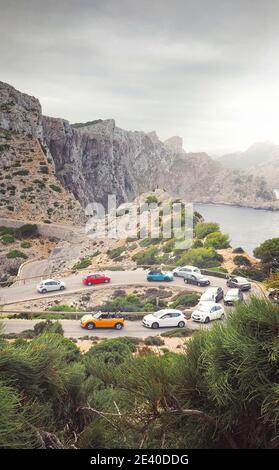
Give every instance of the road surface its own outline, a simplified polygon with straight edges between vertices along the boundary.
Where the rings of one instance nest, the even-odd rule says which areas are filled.
[[[171,282],[150,282],[146,281],[146,272],[141,269],[130,271],[115,271],[106,273],[111,277],[111,282],[108,284],[95,285],[90,287],[82,285],[82,277],[79,273],[63,278],[63,280],[66,284],[66,290],[62,292],[58,291],[45,294],[39,294],[36,289],[39,280],[32,280],[24,285],[16,285],[4,288],[0,290],[0,305],[5,305],[18,302],[52,297],[55,296],[63,296],[70,294],[86,291],[94,291],[94,290],[106,287],[124,287],[131,285],[143,284],[153,286],[163,285],[168,287],[175,286],[186,287],[182,277],[176,278]],[[211,286],[219,286],[226,290],[226,279],[211,276],[209,278],[211,282]],[[195,290],[201,292],[205,290],[206,288],[188,285],[189,290]]]
[[[175,328],[169,328],[151,329],[144,327],[140,321],[125,321],[125,325],[123,329],[119,331],[114,329],[97,329],[89,331],[80,327],[80,320],[63,320],[63,319],[59,321],[63,328],[65,336],[71,338],[79,338],[85,336],[96,336],[100,338],[113,338],[126,336],[130,337],[145,338],[149,336],[157,335],[166,331],[172,330]],[[4,333],[19,333],[28,329],[33,329],[35,324],[43,320],[32,320],[12,319],[10,320],[3,320],[4,328]],[[190,319],[187,323],[187,327],[192,330],[206,329],[210,327],[210,325],[205,325],[193,322]]]

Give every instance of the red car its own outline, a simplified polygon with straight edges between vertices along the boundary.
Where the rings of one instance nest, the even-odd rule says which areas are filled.
[[[111,278],[107,276],[108,275],[93,273],[95,274],[91,274],[83,276],[83,283],[86,285],[90,286],[94,284],[105,283],[106,283],[110,282]]]

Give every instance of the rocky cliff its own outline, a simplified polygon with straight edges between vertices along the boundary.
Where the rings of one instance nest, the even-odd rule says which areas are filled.
[[[41,107],[37,99],[17,91],[12,87],[0,82],[0,215],[5,218],[37,221],[66,223],[73,222],[82,224],[85,220],[84,212],[79,203],[68,190],[63,187],[55,175],[54,166],[47,148],[44,144]]]
[[[42,116],[40,104],[37,99],[21,93],[7,84],[0,83],[0,125],[1,129],[0,160],[2,179],[1,214],[10,212],[7,207],[14,207],[13,215],[18,218],[23,209],[27,211],[32,208],[32,215],[40,214],[40,219],[45,218],[55,221],[78,218],[80,213],[79,202],[84,208],[90,201],[98,201],[106,205],[108,194],[115,194],[119,202],[131,200],[140,193],[160,188],[166,190],[175,197],[181,197],[190,202],[217,202],[255,207],[267,207],[276,208],[278,204],[264,179],[241,171],[228,169],[204,153],[191,154],[184,151],[181,138],[175,136],[162,143],[155,132],[147,133],[123,130],[116,126],[113,119],[93,121],[71,125],[66,120]],[[7,193],[6,177],[14,179],[12,193],[15,199],[13,206],[9,204],[10,193]],[[46,174],[41,178],[42,166],[47,166]],[[60,186],[60,192],[55,193],[54,186]],[[44,203],[40,200],[44,193]]]
[[[106,204],[107,194],[116,194],[119,202],[131,200],[141,192],[159,188],[166,189],[172,196],[185,198],[189,202],[210,202],[232,204],[254,207],[277,207],[274,195],[262,177],[254,176],[243,171],[227,169],[220,163],[212,159],[205,153],[186,153],[183,149],[181,137],[173,137],[164,142],[160,141],[155,132],[148,133],[128,131],[118,128],[113,120],[105,120],[71,126],[67,121],[44,117],[43,122],[44,135],[54,161],[57,176],[65,186],[69,188],[84,206],[90,201],[95,200]]]

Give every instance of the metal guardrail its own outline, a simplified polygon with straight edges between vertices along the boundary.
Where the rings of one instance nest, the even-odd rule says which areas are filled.
[[[68,319],[72,319],[67,317],[72,317],[76,320],[80,319],[84,315],[93,315],[98,311],[88,311],[90,312],[84,311],[80,312],[80,311],[73,312],[57,311],[52,311],[48,310],[44,311],[32,311],[12,310],[8,310],[0,313],[0,321],[5,321],[5,319],[11,319],[12,316],[15,319],[23,319],[21,320],[30,319],[37,319],[46,320],[46,318],[39,317],[38,315],[46,316],[47,315],[53,315],[57,314],[57,316],[61,315],[65,315],[65,318],[58,318],[56,320]],[[153,313],[149,311],[129,312],[122,312],[116,311],[118,312],[109,312],[118,315],[127,319],[131,319],[134,317],[138,317],[142,318],[142,317],[151,313]],[[192,309],[183,309],[185,315],[192,313]],[[27,318],[17,318],[18,315],[21,315]],[[52,318],[54,321],[56,318]],[[138,318],[134,318],[135,321]],[[105,311],[101,313],[106,313]]]

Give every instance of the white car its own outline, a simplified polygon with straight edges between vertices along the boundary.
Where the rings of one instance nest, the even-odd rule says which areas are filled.
[[[57,291],[57,290],[61,291],[65,289],[66,287],[65,283],[61,281],[52,279],[48,279],[46,280],[42,280],[37,286],[37,291],[40,293],[45,293],[53,291]]]
[[[178,267],[173,270],[173,275],[179,277],[185,277],[185,275],[194,274],[201,274],[201,272],[199,268],[194,266],[181,266],[183,267]]]
[[[161,327],[177,327],[182,328],[186,326],[187,321],[184,315],[181,311],[173,309],[165,309],[146,315],[143,319],[143,325],[146,327],[155,329]]]
[[[205,303],[198,304],[197,308],[194,311],[191,316],[192,320],[195,321],[203,323],[208,323],[213,320],[218,319],[223,319],[224,317],[224,310],[223,306],[214,302],[203,302]]]
[[[224,298],[224,304],[228,306],[232,306],[233,305],[237,302],[239,302],[243,301],[244,297],[242,292],[240,289],[236,288],[232,288],[228,290]]]
[[[201,295],[199,303],[208,302],[212,302],[217,303],[223,298],[224,294],[223,289],[220,287],[211,287],[207,289],[206,290],[202,295]]]

